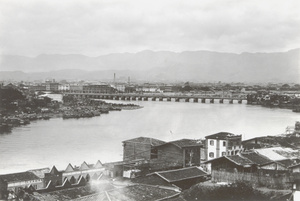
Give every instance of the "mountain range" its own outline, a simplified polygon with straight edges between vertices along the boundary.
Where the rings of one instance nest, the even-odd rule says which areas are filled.
[[[231,82],[300,82],[300,48],[285,52],[265,53],[241,53],[241,54],[206,51],[186,51],[178,53],[167,51],[153,51],[147,50],[136,53],[117,53],[94,57],[73,54],[67,55],[54,54],[50,55],[43,54],[36,57],[29,57],[13,55],[0,55],[0,80],[7,80],[28,81],[46,79],[50,78],[59,80],[63,79],[68,80],[101,80],[105,81],[112,80],[115,72],[119,80],[127,80],[128,76],[133,81],[160,81],[164,82],[171,81],[216,82],[214,81]]]

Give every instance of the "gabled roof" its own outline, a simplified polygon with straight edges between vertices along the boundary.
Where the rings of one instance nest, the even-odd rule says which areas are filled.
[[[254,164],[253,162],[248,159],[238,155],[235,155],[231,156],[224,156],[210,160],[205,162],[206,163],[210,163],[214,161],[225,159],[226,159],[236,164],[236,165],[246,167]]]
[[[33,173],[40,178],[44,178],[45,177],[45,173],[49,173],[50,169],[48,168],[42,168],[38,169],[29,170],[26,172],[32,172]]]
[[[84,161],[81,165],[79,169],[82,170],[86,170],[90,169],[89,165]]]
[[[56,175],[60,173],[59,172],[55,166],[53,166],[50,172],[50,174]]]
[[[103,167],[103,165],[99,159],[94,166],[94,168],[99,168]]]
[[[246,158],[242,157],[238,155],[234,155],[232,156],[225,156],[226,158],[238,165],[242,166],[246,166],[254,164],[252,161]]]
[[[300,152],[298,151],[300,150],[295,150],[290,148],[282,147],[269,147],[271,148],[267,148],[255,149],[254,151],[272,160],[276,161],[288,159],[293,159],[298,157]]]
[[[172,144],[182,149],[182,148],[189,147],[193,147],[198,146],[196,147],[203,146],[202,142],[198,140],[188,139],[180,139],[182,140],[171,141],[164,144],[158,146],[164,146],[166,144]]]
[[[200,169],[196,167],[187,167],[189,168],[184,168],[173,170],[164,171],[156,172],[154,173],[169,183],[174,182],[190,179],[196,178],[208,175],[207,173]]]
[[[201,146],[204,145],[200,142],[202,141],[190,139],[182,139],[180,140],[168,142],[182,148],[187,147],[197,146]]]
[[[65,171],[66,172],[70,172],[74,171],[74,170],[73,166],[69,163]]]
[[[129,142],[134,143],[149,144],[153,146],[157,146],[165,143],[165,142],[154,138],[142,137],[137,137],[139,138],[135,138],[123,141],[123,143]]]
[[[248,159],[254,163],[260,165],[266,164],[272,162],[272,160],[270,160],[270,159],[259,154],[255,152],[244,152],[240,154],[242,155],[241,156]]]
[[[300,163],[300,159],[293,159],[295,160],[289,159],[285,159],[287,160],[275,161],[280,164],[281,164],[285,167],[287,168],[298,164]]]
[[[31,172],[21,172],[19,173],[15,173],[3,175],[0,175],[0,179],[5,180],[8,182],[18,182],[25,181],[36,180],[41,179],[33,173]]]
[[[231,133],[225,132],[220,132],[218,133],[206,136],[205,138],[208,139],[213,139],[226,140],[228,138],[233,137],[237,137],[241,135],[236,135]]]

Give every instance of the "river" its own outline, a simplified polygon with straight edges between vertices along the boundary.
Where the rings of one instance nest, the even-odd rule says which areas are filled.
[[[18,127],[13,129],[12,133],[0,135],[0,174],[24,171],[36,168],[52,167],[54,165],[59,169],[64,170],[69,163],[76,165],[80,165],[84,160],[88,163],[94,163],[98,160],[103,162],[108,162],[122,160],[122,141],[140,136],[151,137],[167,141],[175,140],[185,138],[198,139],[217,132],[224,131],[231,132],[235,134],[242,134],[243,139],[247,139],[259,136],[280,134],[285,132],[285,128],[295,124],[295,121],[299,120],[299,114],[286,109],[266,108],[238,103],[230,104],[226,102],[223,104],[172,102],[132,101],[130,102],[142,105],[143,109],[133,110],[114,111],[97,117],[81,119],[69,119],[55,118],[48,120],[38,120],[26,126]]]

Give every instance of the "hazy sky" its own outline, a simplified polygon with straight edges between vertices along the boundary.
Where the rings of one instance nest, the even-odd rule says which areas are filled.
[[[182,1],[176,0],[122,0],[25,0],[0,0],[0,54],[13,54],[29,56],[35,56],[41,54],[84,54],[90,56],[96,56],[109,53],[130,52],[136,52],[147,49],[154,50],[168,50],[178,52],[188,50],[208,50],[226,52],[265,52],[284,51],[300,47],[300,0],[294,0],[186,0]]]

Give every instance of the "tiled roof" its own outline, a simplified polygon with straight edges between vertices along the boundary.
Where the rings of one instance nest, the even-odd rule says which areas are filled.
[[[200,177],[205,176],[208,174],[196,167],[187,167],[189,168],[185,168],[179,169],[166,171],[156,172],[154,173],[156,174],[165,180],[169,182],[174,182],[188,179]]]
[[[272,160],[270,160],[270,159],[259,154],[254,152],[247,152],[245,153],[246,152],[240,154],[243,156],[243,157],[248,159],[254,163],[260,165],[272,162]]]
[[[272,160],[277,161],[281,160],[297,158],[299,155],[299,150],[294,150],[290,148],[280,147],[269,147],[271,148],[267,148],[255,149],[254,151],[266,157],[267,157]]]
[[[182,139],[180,140],[168,142],[175,145],[181,148],[186,147],[196,146],[200,146],[202,145],[201,141],[197,140],[187,139]]]
[[[28,172],[32,172],[33,173],[40,178],[44,178],[45,174],[45,173],[49,173],[50,171],[50,169],[48,168],[43,168],[39,169],[35,169],[26,171]]]
[[[220,132],[218,133],[206,136],[205,138],[208,139],[217,139],[224,140],[228,138],[229,137],[231,137],[238,136],[231,133],[225,132]]]
[[[293,159],[295,160],[289,159],[285,159],[287,160],[276,161],[281,164],[285,167],[287,168],[291,166],[293,166],[297,164],[299,164],[300,160],[300,159]]]
[[[123,143],[125,142],[140,143],[147,144],[151,144],[152,146],[156,146],[166,143],[166,142],[153,138],[143,137],[137,137],[139,138],[135,138],[123,141]]]
[[[41,179],[33,173],[31,172],[20,172],[22,173],[17,173],[2,175],[0,175],[0,179],[5,180],[8,182],[19,182],[23,181],[36,180]]]
[[[253,162],[246,158],[242,157],[238,155],[234,155],[232,156],[223,156],[226,158],[238,165],[243,166],[252,165],[253,163]]]

